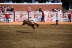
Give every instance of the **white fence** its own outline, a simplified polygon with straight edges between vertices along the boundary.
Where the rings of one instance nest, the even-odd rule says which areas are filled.
[[[56,16],[58,16],[59,17],[59,21],[64,21],[64,22],[68,21],[68,15],[69,13],[56,12],[52,12],[44,11],[45,17],[44,18],[45,22],[54,21],[56,20]],[[28,13],[25,11],[16,11],[14,16],[14,12],[8,12],[13,15],[10,15],[10,20],[9,18],[10,22],[15,22],[13,21],[18,22],[22,22],[24,20],[28,20]],[[30,11],[29,18],[30,16],[35,20],[33,21],[40,22],[42,17],[42,13],[37,11],[32,11],[31,13]],[[1,22],[5,22],[6,21],[3,14],[5,13],[0,13],[0,20]],[[72,16],[71,19],[72,21]]]
[[[68,21],[68,14],[70,13],[66,13],[58,12],[45,12],[45,22],[52,21],[56,21],[56,16],[58,16],[60,22],[61,21]]]
[[[6,14],[1,12],[0,13],[0,21],[2,22],[6,22],[6,19],[4,14]],[[9,20],[10,22],[14,22],[14,12],[9,12],[7,13],[11,14]]]
[[[16,11],[15,14],[15,21],[18,22],[22,22],[23,20],[27,20],[28,18],[28,13],[25,11]]]

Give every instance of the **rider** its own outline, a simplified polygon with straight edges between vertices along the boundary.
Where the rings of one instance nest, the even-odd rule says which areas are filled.
[[[35,23],[32,17],[30,17],[29,20],[24,20],[22,25],[21,26],[26,24],[30,26],[34,29],[35,29],[34,25],[38,27],[39,27],[39,24]]]
[[[32,17],[31,16],[29,20],[30,22],[33,29],[34,27],[34,21]]]

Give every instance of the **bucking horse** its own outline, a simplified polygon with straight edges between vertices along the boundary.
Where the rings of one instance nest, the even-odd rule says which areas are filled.
[[[23,20],[23,22],[21,26],[25,25],[28,24],[26,25],[33,27],[31,28],[35,29],[35,26],[39,27],[39,24],[35,22],[34,23],[33,25],[30,21],[26,20]]]

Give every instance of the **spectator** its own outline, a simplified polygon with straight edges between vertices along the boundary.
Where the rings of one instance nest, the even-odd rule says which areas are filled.
[[[12,0],[13,3],[16,3],[16,0]]]
[[[14,11],[14,7],[12,6],[11,5],[10,11],[13,12]]]
[[[9,23],[10,14],[7,12],[5,12],[6,23]]]
[[[44,15],[45,17],[44,12],[42,9],[42,17],[41,21],[44,21]]]
[[[58,16],[56,16],[56,27],[58,24],[58,20],[59,20]]]
[[[7,6],[3,7],[5,8],[5,13],[7,9]]]
[[[61,3],[61,0],[57,0],[57,3]]]
[[[44,12],[40,6],[39,11],[40,12],[42,12],[42,16],[41,21],[44,21],[44,15],[45,17]]]
[[[3,13],[4,11],[5,13],[5,9],[3,5],[1,9]]]
[[[0,8],[0,14],[2,12]]]
[[[1,0],[2,3],[6,2],[4,1],[6,0]]]
[[[10,8],[8,7],[7,6],[6,11],[10,11]]]
[[[50,3],[52,1],[50,0],[46,0]]]
[[[29,13],[31,12],[31,8],[29,6],[27,9],[28,15],[28,21],[29,19],[29,15],[30,17]]]
[[[71,15],[72,11],[70,11],[70,13],[68,15],[68,22],[71,22]]]
[[[1,5],[0,8],[0,12],[2,12],[1,9]]]
[[[0,5],[0,11],[2,7]]]
[[[38,9],[36,9],[35,12],[38,12]]]
[[[35,3],[39,3],[37,0]]]
[[[42,10],[41,6],[39,9],[39,12],[43,11]]]
[[[13,3],[22,3],[24,1],[22,0],[12,0]]]
[[[32,0],[32,3],[35,3],[35,0]]]
[[[12,3],[12,0],[8,0],[7,3]]]
[[[27,9],[27,12],[31,12],[31,8],[29,6]]]
[[[68,22],[71,22],[71,14],[68,14]]]

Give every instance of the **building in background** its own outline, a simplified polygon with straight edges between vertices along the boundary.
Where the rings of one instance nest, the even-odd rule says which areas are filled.
[[[69,10],[69,8],[72,8],[72,0],[0,0],[0,3],[61,3],[62,2],[63,11],[64,10]]]
[[[69,1],[71,0],[61,0],[62,4],[63,10],[69,10]]]

